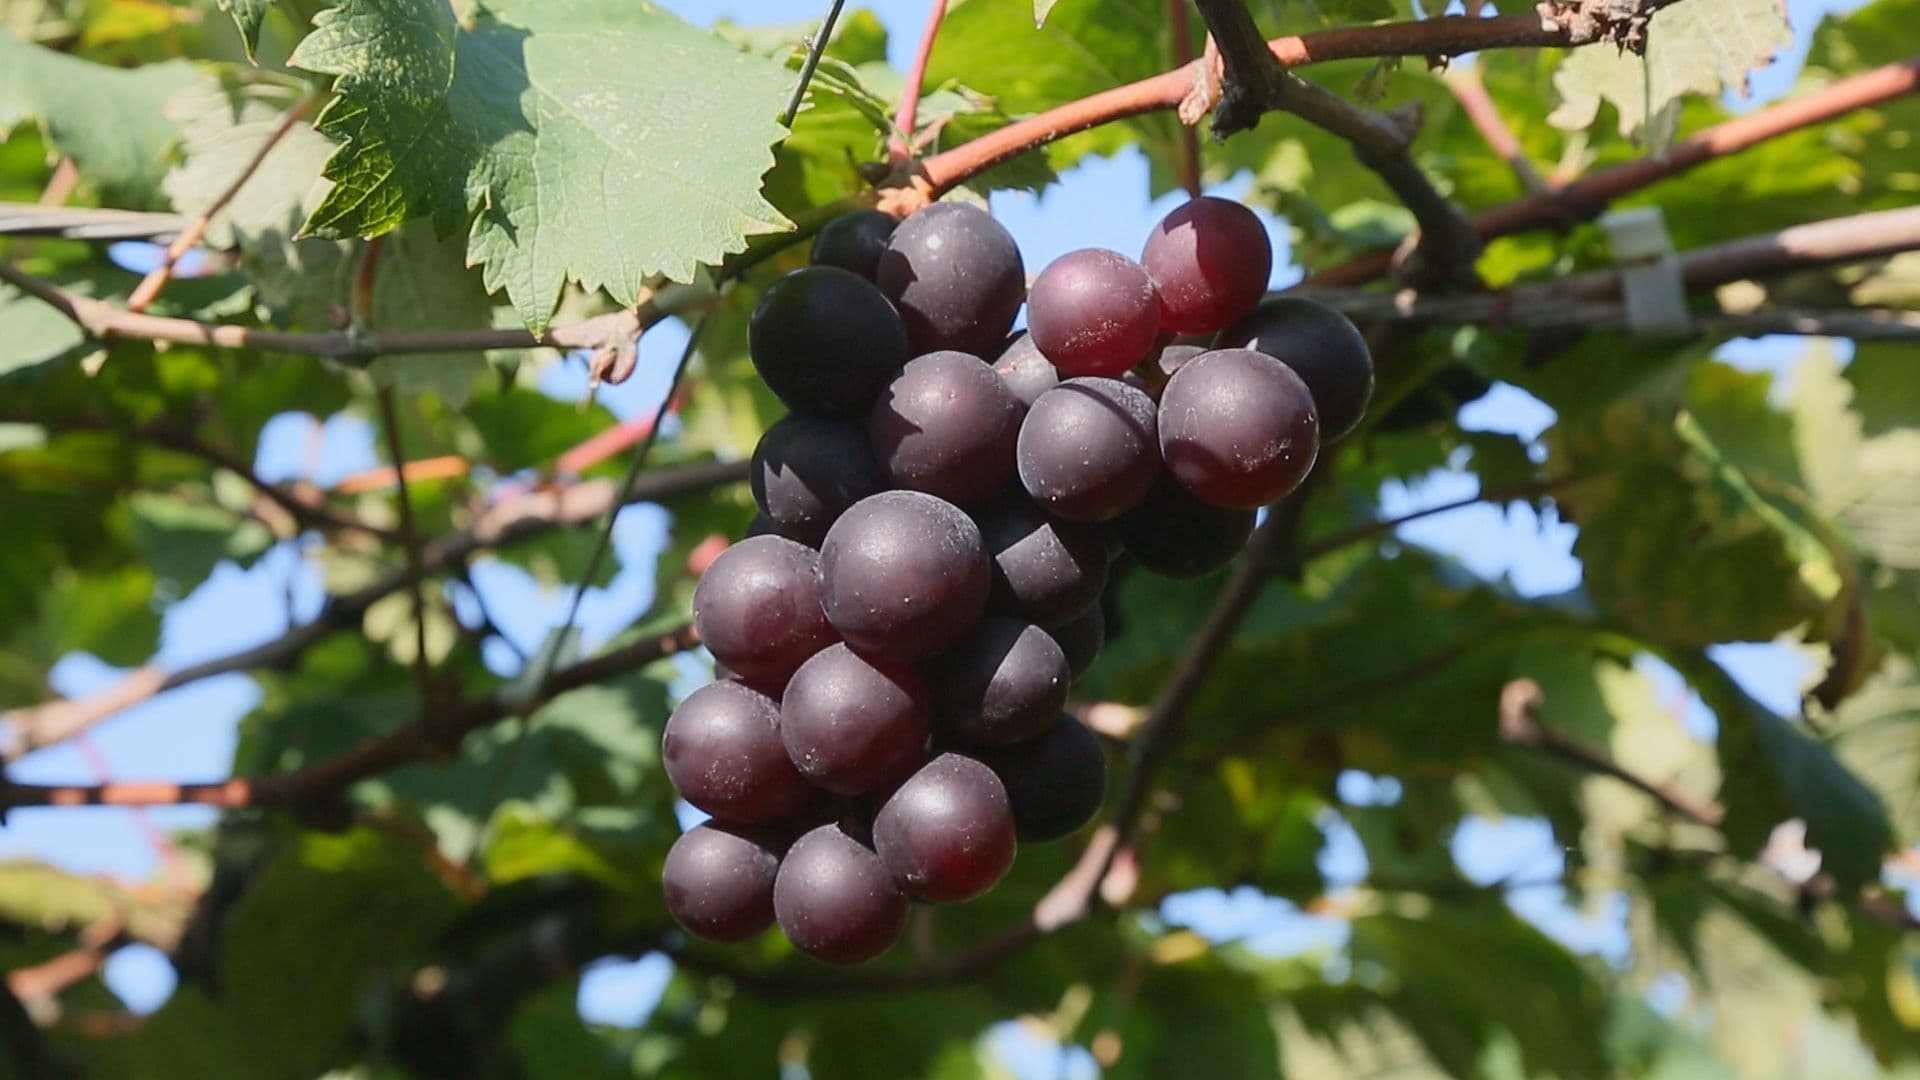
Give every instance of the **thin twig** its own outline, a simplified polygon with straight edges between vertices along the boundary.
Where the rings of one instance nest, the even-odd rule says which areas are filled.
[[[798,80],[783,115],[782,125],[791,128],[804,99],[805,93],[825,49],[829,43],[834,26],[845,0],[832,0],[831,5],[818,30],[811,40],[800,70]]]
[[[171,279],[178,261],[201,241],[213,220],[232,200],[286,135],[309,113],[318,98],[310,95],[299,100],[282,116],[238,174],[205,210],[188,224],[169,244],[161,260],[136,286],[125,305],[127,311],[142,313],[157,297]]]
[[[1488,147],[1508,164],[1528,192],[1545,192],[1549,185],[1530,161],[1517,137],[1502,116],[1487,90],[1478,65],[1464,65],[1448,71],[1443,81]]]
[[[1713,801],[1697,798],[1674,785],[1645,778],[1623,767],[1606,752],[1543,725],[1536,711],[1545,698],[1541,686],[1530,678],[1511,680],[1502,690],[1499,705],[1499,731],[1503,742],[1535,749],[1594,773],[1608,776],[1649,796],[1671,813],[1699,825],[1717,829],[1725,817],[1725,808]]]
[[[419,692],[424,706],[431,711],[438,697],[432,674],[427,637],[427,605],[424,592],[426,573],[421,556],[421,544],[405,470],[396,470],[401,543],[408,569],[407,579],[412,602],[416,652],[413,667]],[[381,424],[390,457],[397,463],[405,460],[394,391],[391,386],[383,385],[375,390]]]
[[[917,110],[929,62],[946,10],[948,0],[930,0],[928,12],[912,63],[907,74],[904,90],[896,112],[895,131],[889,141],[889,156],[896,165],[906,162],[913,156],[910,144],[917,122]]]
[[[1180,142],[1179,172],[1182,186],[1191,197],[1199,197],[1203,192],[1203,180],[1198,133],[1195,125],[1184,122],[1177,125]],[[1187,8],[1188,0],[1167,0],[1168,20],[1172,41],[1172,57],[1177,69],[1187,68],[1195,59],[1192,43],[1192,30]]]

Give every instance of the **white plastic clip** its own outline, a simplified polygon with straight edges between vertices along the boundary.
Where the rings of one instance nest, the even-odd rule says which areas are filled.
[[[1661,208],[1641,207],[1610,212],[1600,219],[1600,225],[1607,231],[1613,255],[1621,273],[1629,327],[1635,334],[1684,335],[1692,330],[1691,315],[1687,305],[1684,281]]]

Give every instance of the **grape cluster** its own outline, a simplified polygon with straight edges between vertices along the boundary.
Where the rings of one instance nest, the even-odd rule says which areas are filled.
[[[753,313],[748,344],[758,373],[792,412],[767,429],[752,458],[755,525],[706,569],[693,598],[695,626],[724,676],[686,698],[666,725],[663,758],[677,792],[713,819],[683,834],[665,861],[666,904],[688,932],[719,941],[741,940],[776,923],[800,951],[832,963],[859,963],[885,952],[902,933],[911,900],[958,903],[989,891],[1010,869],[1018,843],[1057,840],[1086,825],[1104,800],[1107,762],[1096,736],[1064,711],[1070,682],[1091,665],[1105,638],[1100,600],[1114,559],[1127,555],[1151,572],[1187,578],[1220,569],[1246,544],[1260,507],[1288,495],[1313,466],[1320,446],[1356,425],[1372,391],[1372,364],[1363,338],[1338,312],[1299,299],[1262,300],[1273,259],[1264,227],[1243,205],[1203,196],[1173,212],[1153,230],[1140,261],[1098,248],[1058,258],[1028,286],[1020,251],[1005,229],[975,206],[936,203],[900,221],[870,210],[831,221],[814,240],[811,264],[772,284]],[[1011,333],[1024,302],[1028,329]]]

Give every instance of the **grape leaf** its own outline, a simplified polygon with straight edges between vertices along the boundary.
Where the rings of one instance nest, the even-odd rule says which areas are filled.
[[[86,346],[85,336],[73,322],[56,309],[37,298],[26,295],[10,284],[0,281],[0,339],[7,343],[6,350],[0,350],[0,377],[59,358]]]
[[[264,19],[274,0],[218,0],[218,7],[233,19],[241,35],[249,58],[257,46]]]
[[[0,30],[0,135],[28,119],[37,120],[49,144],[71,157],[83,177],[120,200],[137,205],[148,205],[168,165],[167,154],[176,137],[174,126],[162,113],[161,103],[197,77],[193,66],[178,60],[125,70],[99,65],[28,43]]]
[[[785,131],[775,120],[792,79],[781,64],[745,53],[653,6],[613,0],[500,0],[459,21],[444,0],[348,1],[317,16],[315,31],[296,49],[291,64],[337,78],[338,97],[319,118],[320,130],[344,143],[326,168],[336,185],[306,223],[312,234],[333,237],[380,235],[414,216],[431,216],[441,234],[467,233],[467,261],[484,266],[488,290],[503,288],[529,328],[544,329],[569,278],[631,304],[653,273],[688,282],[699,267],[744,249],[746,236],[785,229],[789,223],[758,193],[762,176],[774,162],[769,148]]]
[[[1604,102],[1616,106],[1622,135],[1670,134],[1680,100],[1687,94],[1747,93],[1750,73],[1770,62],[1776,51],[1790,42],[1792,35],[1781,0],[1694,0],[1659,10],[1647,28],[1648,44],[1644,58],[1603,46],[1574,50],[1559,66],[1553,83],[1562,103],[1548,119],[1568,131],[1592,127]]]

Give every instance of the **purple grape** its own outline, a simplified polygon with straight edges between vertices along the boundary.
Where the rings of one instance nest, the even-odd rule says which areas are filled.
[[[1108,561],[1104,540],[1096,526],[1051,518],[1021,491],[1009,491],[977,510],[974,516],[993,562],[990,608],[1048,627],[1073,619],[1097,601],[1108,579]]]
[[[1252,310],[1265,292],[1272,265],[1272,247],[1263,224],[1251,210],[1230,200],[1203,195],[1175,209],[1154,228],[1144,248],[1142,262],[1158,289],[1163,325],[1179,333],[1211,333],[1229,325]]]
[[[1261,304],[1251,315],[1218,336],[1220,348],[1251,348],[1281,360],[1299,376],[1312,395],[1319,418],[1321,442],[1329,443],[1349,433],[1363,417],[1373,392],[1374,374],[1372,359],[1364,336],[1343,314],[1327,306],[1303,298],[1279,297]]]
[[[721,821],[752,825],[793,814],[812,804],[818,794],[794,766],[782,742],[779,705],[761,692],[731,681],[719,681],[694,690],[672,713],[664,730],[662,757],[670,782],[684,800]]]
[[[1090,822],[1104,799],[1107,772],[1104,754],[1094,733],[1072,717],[1061,714],[1041,737],[1027,742],[981,749],[973,754],[992,769],[1004,785],[1015,820],[1018,838],[1024,842],[1047,842],[1067,836]]]
[[[997,884],[1013,863],[1017,847],[1014,817],[1004,785],[990,768],[972,758],[950,753],[936,756],[891,793],[876,815],[873,828],[875,850],[897,884],[912,896],[935,902],[957,902],[979,896]]]
[[[994,369],[1024,408],[1030,407],[1041,394],[1059,384],[1060,374],[1033,343],[1029,333],[1022,331],[1016,334],[994,361]]]
[[[1082,377],[1067,380],[1038,398],[1022,425],[1017,446],[1018,471],[1026,491],[1050,514],[1073,521],[1096,522],[1112,519],[1143,498],[1159,468],[1154,402],[1144,392],[1113,379]]]
[[[1066,253],[1045,268],[1035,281],[1028,300],[1029,333],[1036,346],[1063,375],[1117,376],[1139,363],[1153,351],[1159,332],[1160,306],[1153,283],[1140,265],[1111,250],[1091,248]]]
[[[742,540],[727,549],[706,570],[695,589],[692,605],[696,632],[717,661],[749,683],[777,690],[802,662],[838,638],[821,603],[818,556],[811,548],[778,536],[758,536]]]
[[[1000,616],[984,618],[957,646],[924,664],[937,723],[945,736],[967,743],[1004,743],[1021,741],[1041,733],[1065,705],[1072,675],[1064,651],[1045,630],[1019,620]]]
[[[798,269],[770,286],[750,316],[749,349],[754,365],[766,384],[791,410],[847,418],[863,417],[877,395],[909,359],[906,332],[898,313],[874,284],[839,267],[823,266]]]
[[[864,426],[792,412],[769,427],[754,451],[749,478],[755,502],[775,533],[816,548],[835,519],[857,501],[887,488],[886,478],[872,453]]]
[[[1161,474],[1144,500],[1112,522],[1111,528],[1126,549],[1146,570],[1166,577],[1183,578],[1202,576],[1226,565],[1243,550],[1255,526],[1256,510],[1218,507],[1196,498],[1168,474]]]
[[[817,959],[834,964],[859,964],[885,953],[902,936],[910,903],[874,850],[835,823],[815,828],[795,841],[781,862],[774,886],[773,903],[778,926],[798,950]]]
[[[1310,470],[1318,453],[1318,421],[1313,399],[1303,381],[1283,363],[1264,353],[1245,348],[1210,351],[1186,363],[1169,381],[1160,401],[1159,443],[1169,472],[1194,496],[1220,507],[1253,508],[1278,500],[1294,490]]]
[[[1077,678],[1091,668],[1104,644],[1106,622],[1104,610],[1097,603],[1077,618],[1050,630],[1050,634],[1060,646],[1067,660],[1072,677]]]
[[[982,500],[1003,487],[1015,472],[1014,448],[1025,409],[990,366],[973,355],[946,350],[914,358],[874,403],[868,427],[872,453],[895,487],[924,492],[963,506]]]
[[[788,684],[779,708],[779,728],[785,754],[804,777],[821,788],[843,795],[862,795],[898,778],[921,759],[928,738],[931,714],[930,697],[925,683],[910,665],[862,656],[841,644],[828,648],[804,664]]]
[[[815,265],[836,266],[854,273],[870,281],[876,276],[879,261],[897,224],[894,218],[878,210],[864,209],[844,214],[826,223],[815,236],[810,249],[810,261]]]
[[[672,844],[665,861],[662,886],[669,914],[688,932],[705,939],[724,942],[740,941],[764,930],[774,923],[773,892],[783,846],[775,842],[770,830],[706,822],[686,832]]]
[[[848,643],[864,651],[905,659],[918,659],[950,646],[983,615],[990,587],[990,565],[979,530],[967,515],[946,501],[920,492],[891,491],[866,498],[845,512],[829,531],[820,553],[820,576],[827,617]]]
[[[897,226],[880,260],[875,282],[899,310],[914,354],[954,349],[978,356],[989,354],[1006,336],[1025,297],[1025,273],[1018,248],[1007,230],[978,207],[955,203],[935,203],[909,216]]]

